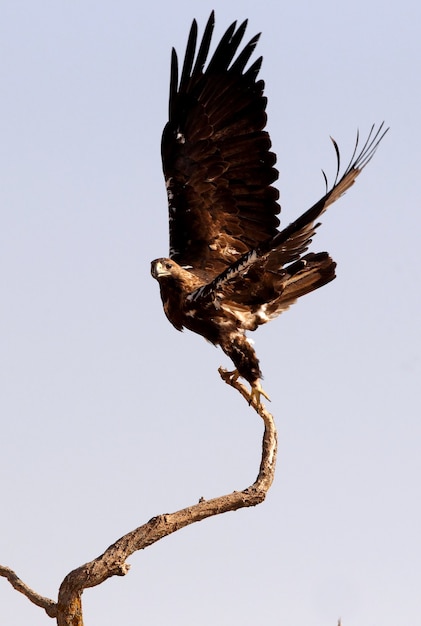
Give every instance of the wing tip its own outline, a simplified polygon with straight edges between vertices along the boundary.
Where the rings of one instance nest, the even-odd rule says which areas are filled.
[[[334,147],[336,156],[336,162],[337,162],[335,179],[330,191],[350,174],[353,172],[356,177],[366,166],[370,162],[384,137],[390,129],[390,127],[385,128],[385,121],[382,121],[376,130],[376,124],[373,123],[363,145],[359,151],[360,141],[360,132],[357,128],[356,138],[352,155],[342,175],[340,174],[341,166],[341,157],[338,144],[332,136],[330,138]],[[322,173],[326,184],[326,192],[329,192],[328,180],[324,171],[322,169]]]

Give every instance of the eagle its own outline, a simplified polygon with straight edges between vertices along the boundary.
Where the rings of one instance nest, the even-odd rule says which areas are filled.
[[[267,120],[263,80],[258,78],[263,57],[249,63],[260,34],[241,47],[247,24],[234,22],[228,28],[208,61],[215,21],[212,11],[199,46],[197,21],[192,22],[180,77],[177,53],[172,49],[169,100],[169,117],[163,131],[161,149],[169,212],[169,257],[153,260],[150,273],[158,281],[165,315],[176,329],[193,331],[223,350],[236,367],[226,375],[231,381],[241,377],[251,385],[250,402],[260,405],[261,395],[269,399],[261,384],[262,374],[253,344],[245,334],[274,319],[300,298],[335,279],[335,263],[327,252],[307,252],[322,213],[347,190],[370,160],[387,130],[383,123],[377,128],[373,125],[362,147],[358,135],[352,157],[347,167],[341,173],[339,148],[332,138],[337,160],[336,178],[330,188],[325,173],[326,194],[286,228],[279,229],[279,191],[272,185],[278,178],[275,155],[271,150],[271,140],[265,128]]]

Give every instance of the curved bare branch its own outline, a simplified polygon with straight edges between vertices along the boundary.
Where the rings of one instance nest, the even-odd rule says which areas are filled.
[[[208,500],[201,498],[198,503],[173,513],[158,515],[143,525],[126,534],[105,550],[102,555],[70,572],[61,584],[57,603],[38,595],[28,587],[8,568],[0,567],[0,575],[5,576],[17,590],[21,591],[29,600],[45,609],[49,617],[56,617],[58,626],[83,626],[83,621],[81,597],[84,590],[98,585],[113,576],[123,576],[129,571],[130,567],[126,560],[135,552],[148,547],[163,538],[189,525],[212,516],[246,507],[254,506],[264,501],[268,490],[273,482],[276,462],[277,444],[277,436],[275,424],[272,416],[262,404],[257,405],[243,384],[229,376],[220,368],[221,377],[229,384],[237,389],[262,418],[264,422],[264,430],[261,463],[256,481],[246,489]]]
[[[5,566],[0,566],[0,576],[6,578],[15,589],[25,595],[31,602],[44,609],[50,617],[57,617],[57,604],[52,600],[40,595],[33,590],[20,579],[13,570]]]

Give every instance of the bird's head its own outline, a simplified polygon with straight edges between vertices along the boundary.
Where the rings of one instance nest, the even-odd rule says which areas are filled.
[[[152,261],[151,266],[151,273],[153,277],[157,280],[168,277],[174,276],[176,273],[176,268],[180,268],[175,262],[170,259],[166,258],[160,258]]]
[[[151,275],[162,284],[167,283],[174,285],[176,284],[183,285],[183,288],[187,290],[192,289],[201,284],[201,280],[185,267],[181,266],[173,260],[168,258],[159,258],[151,262]],[[193,269],[190,266],[189,269]]]

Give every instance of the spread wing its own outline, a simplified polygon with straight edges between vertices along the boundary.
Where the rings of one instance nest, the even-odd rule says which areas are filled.
[[[263,130],[266,123],[266,99],[263,95],[264,82],[256,79],[263,59],[258,59],[245,69],[260,35],[255,36],[238,52],[248,21],[243,22],[238,28],[235,22],[226,31],[209,62],[207,61],[214,25],[214,15],[212,11],[197,53],[197,23],[193,20],[180,79],[178,73],[178,60],[174,49],[172,55],[169,109],[169,120],[164,129],[162,140],[162,158],[169,203],[170,257],[181,265],[192,267],[194,272],[209,282],[249,250],[274,237],[277,232],[279,207],[277,190],[270,185],[279,177],[275,168],[276,156],[270,151],[271,143],[268,133]]]
[[[327,253],[313,254],[301,257],[307,250],[318,225],[317,221],[324,211],[353,185],[357,177],[372,158],[379,144],[388,130],[383,123],[376,129],[373,125],[363,146],[359,150],[359,138],[358,134],[352,158],[342,174],[339,148],[332,138],[337,158],[337,170],[333,185],[329,189],[325,173],[326,192],[323,197],[297,219],[273,237],[252,249],[210,282],[194,291],[190,297],[192,301],[227,300],[238,305],[254,305],[276,300],[279,309],[275,314],[286,308],[298,297],[310,291],[320,285],[320,274],[317,270],[322,269],[325,282],[332,280],[334,267]],[[309,290],[309,283],[299,294],[300,288],[291,299],[291,289],[283,294],[287,283],[297,282],[297,276],[301,279],[311,276],[314,286]],[[311,271],[305,271],[306,264]]]

